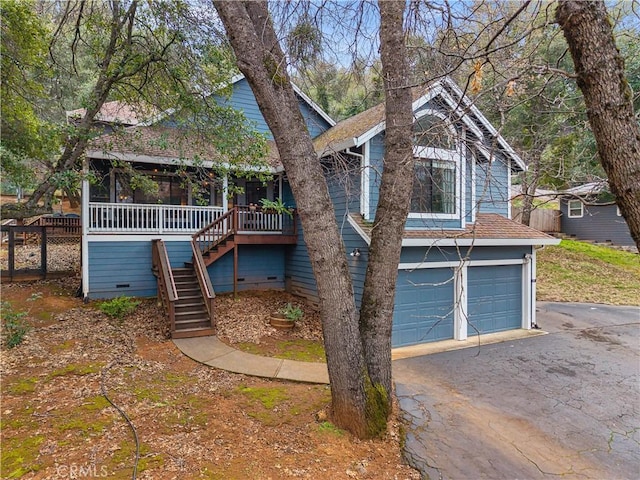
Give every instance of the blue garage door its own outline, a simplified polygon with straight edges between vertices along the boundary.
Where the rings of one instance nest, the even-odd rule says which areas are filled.
[[[395,347],[453,338],[453,315],[454,293],[453,270],[449,268],[442,269],[419,269],[412,271],[399,271],[397,283],[392,335],[392,345]]]
[[[468,314],[469,320],[468,333],[469,337],[477,333],[473,326],[481,333],[495,332],[520,328],[522,320],[522,265],[507,265],[505,266],[495,266],[473,267],[468,268]]]

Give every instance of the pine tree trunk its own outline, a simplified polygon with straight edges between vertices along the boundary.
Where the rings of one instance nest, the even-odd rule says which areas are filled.
[[[584,96],[588,117],[596,142],[602,165],[608,177],[611,190],[628,225],[636,245],[640,248],[640,128],[634,114],[631,89],[624,75],[624,61],[615,44],[611,22],[607,15],[604,1],[561,0],[556,11],[556,19],[564,33],[574,62],[578,85]]]
[[[273,135],[295,198],[311,263],[317,284],[332,398],[332,419],[339,426],[362,438],[373,435],[369,426],[371,384],[366,369],[362,344],[359,335],[357,313],[345,249],[335,220],[334,211],[323,172],[301,113],[286,68],[286,59],[280,47],[269,16],[266,1],[255,2],[213,1],[221,18],[237,58],[238,66],[250,84],[262,113]]]
[[[386,105],[385,154],[379,199],[372,234],[360,316],[360,328],[365,350],[365,356],[369,373],[374,386],[381,385],[384,389],[387,399],[391,399],[391,337],[395,292],[404,226],[408,213],[413,181],[413,119],[411,90],[409,86],[408,64],[403,26],[404,1],[378,1],[381,17],[380,38]]]

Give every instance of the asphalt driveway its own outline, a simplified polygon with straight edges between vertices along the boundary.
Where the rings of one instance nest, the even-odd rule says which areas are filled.
[[[640,479],[640,308],[582,304],[538,303],[538,323],[549,335],[393,361],[393,373],[402,412],[409,423],[406,452],[412,463],[431,479],[526,479],[547,478]]]

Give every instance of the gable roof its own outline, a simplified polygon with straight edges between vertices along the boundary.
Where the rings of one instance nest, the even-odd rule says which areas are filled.
[[[171,108],[164,111],[160,111],[152,106],[144,107],[131,105],[121,101],[112,101],[110,102],[105,102],[95,118],[96,121],[116,125],[135,126],[139,125],[148,126],[152,125],[166,118],[175,112],[175,108]],[[335,121],[318,105],[296,85],[292,81],[292,86],[296,94],[313,110],[331,126],[337,125]],[[67,111],[66,115],[68,119],[78,119],[83,117],[87,113],[85,108],[78,109]],[[219,86],[222,88],[237,83],[246,77],[242,74],[237,74],[230,79],[227,85]]]
[[[461,230],[434,229],[424,230],[404,230],[402,246],[472,246],[527,245],[557,245],[561,240],[537,230],[494,213],[478,213],[474,224],[467,224],[465,228]],[[370,243],[372,224],[364,221],[360,215],[351,214],[349,218],[350,222],[366,242]]]
[[[195,164],[196,160],[201,161],[204,167],[209,167],[215,163],[224,163],[227,159],[215,149],[212,144],[188,129],[166,126],[155,125],[151,126],[138,126],[130,127],[108,134],[102,135],[91,140],[87,150],[87,156],[91,158],[142,162],[160,164],[173,164],[184,163],[188,165]],[[283,171],[275,141],[267,141],[268,147],[266,161],[273,173],[277,173]],[[251,170],[256,168],[246,167]]]
[[[132,126],[146,123],[149,119],[156,116],[160,113],[155,107],[149,106],[144,107],[131,105],[121,101],[111,101],[104,103],[98,112],[95,117],[95,121],[110,124]],[[86,113],[86,108],[81,108],[65,112],[67,117],[71,120],[82,118]]]
[[[443,101],[459,119],[466,124],[477,139],[473,143],[483,155],[490,159],[492,153],[485,147],[495,139],[498,148],[515,164],[516,168],[524,170],[526,168],[522,160],[473,103],[457,86],[450,78],[445,77],[425,87],[412,90],[414,112],[435,97],[440,97]],[[354,147],[358,147],[365,143],[386,128],[384,102],[342,121],[316,138],[314,142],[314,147],[320,156]],[[483,133],[483,129],[489,134],[489,138]]]
[[[604,192],[611,192],[607,180],[598,181],[587,183],[570,188],[560,192],[561,194],[565,195],[578,197],[581,196],[596,196]]]

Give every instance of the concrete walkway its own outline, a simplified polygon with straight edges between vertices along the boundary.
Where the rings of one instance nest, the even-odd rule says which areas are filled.
[[[255,355],[240,351],[227,345],[214,336],[174,339],[174,344],[186,355],[194,360],[209,366],[232,372],[261,377],[312,383],[325,384],[329,383],[328,373],[326,364],[322,363],[303,362]],[[391,358],[395,360],[478,346],[478,337],[474,337],[464,341],[451,340],[393,349]],[[531,337],[546,333],[540,330],[514,330],[492,334],[482,335],[479,341],[483,345]]]
[[[255,355],[237,350],[227,345],[214,336],[174,339],[174,344],[186,355],[194,360],[209,366],[233,372],[254,376],[311,383],[325,384],[329,383],[328,373],[326,364],[322,363],[303,362]]]

